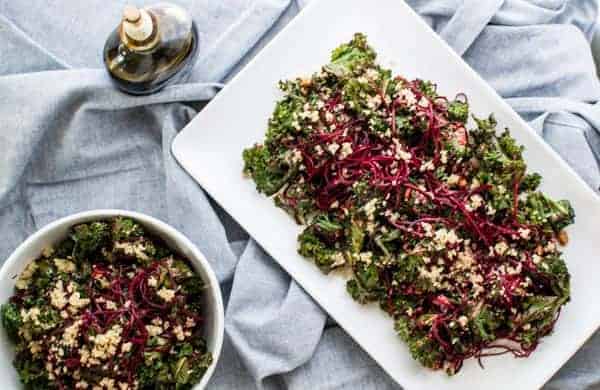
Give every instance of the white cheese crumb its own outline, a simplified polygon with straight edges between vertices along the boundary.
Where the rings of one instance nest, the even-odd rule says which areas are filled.
[[[460,178],[461,177],[455,174],[451,174],[446,180],[446,182],[447,184],[452,186],[457,184],[459,182]]]
[[[496,243],[494,247],[494,251],[499,255],[504,255],[509,248],[507,244],[503,241]]]
[[[107,300],[105,304],[106,308],[109,310],[116,310],[117,308],[117,304],[114,302],[110,300]]]
[[[181,325],[177,325],[177,326],[173,328],[173,332],[176,337],[178,341],[183,341],[185,338],[185,336],[182,328]]]
[[[365,263],[366,264],[371,264],[372,260],[372,252],[363,252],[359,254],[358,259],[360,261]]]
[[[376,210],[376,206],[378,202],[378,198],[373,198],[363,206],[363,209],[368,219],[370,220],[374,219],[374,214]]]
[[[483,199],[480,194],[475,194],[470,197],[470,202],[466,207],[468,211],[472,211],[476,210],[483,205]]]
[[[163,328],[159,326],[151,325],[146,325],[145,327],[148,333],[151,337],[160,335],[163,331]]]
[[[519,228],[518,230],[520,237],[524,239],[524,240],[528,240],[530,237],[530,233],[531,233],[530,229],[526,228]]]
[[[428,171],[426,170],[433,171],[435,168],[435,166],[432,160],[428,160],[420,166],[420,171],[423,172]]]
[[[334,142],[335,143],[332,143],[327,146],[327,150],[330,154],[335,155],[335,154],[340,147],[340,145]]]
[[[186,318],[185,327],[187,328],[191,328],[195,326],[196,324],[195,320],[193,318],[189,317]]]
[[[132,342],[125,342],[127,343],[123,343],[121,347],[121,351],[124,353],[130,352],[132,348],[133,345]]]
[[[399,91],[399,98],[403,100],[408,106],[411,106],[417,103],[416,97],[413,92],[409,89],[408,88],[404,88]]]
[[[158,282],[156,278],[154,276],[150,276],[147,281],[149,286],[152,287],[156,287],[158,286]]]
[[[102,379],[99,384],[102,387],[100,388],[104,388],[107,390],[115,390],[114,384],[115,380],[110,378],[105,377],[105,378]]]
[[[175,295],[175,290],[169,289],[168,289],[164,287],[159,290],[158,289],[157,295],[166,302],[170,302],[174,299]]]
[[[440,160],[442,164],[446,164],[448,161],[448,154],[447,150],[442,150],[440,153]]]
[[[418,104],[420,107],[425,108],[429,107],[429,100],[423,96],[419,101]]]
[[[343,143],[342,144],[339,159],[344,159],[353,153],[352,144],[349,142],[345,142]]]

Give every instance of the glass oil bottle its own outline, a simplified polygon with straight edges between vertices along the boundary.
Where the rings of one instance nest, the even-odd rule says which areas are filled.
[[[127,5],[124,9],[122,21],[107,39],[104,49],[104,63],[114,84],[123,91],[131,94],[140,95],[151,94],[171,84],[184,81],[193,67],[198,49],[198,34],[197,29],[189,13],[181,7],[171,4],[163,3],[142,8]]]

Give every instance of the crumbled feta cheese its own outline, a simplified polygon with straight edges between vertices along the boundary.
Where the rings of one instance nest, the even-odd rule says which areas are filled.
[[[195,320],[193,318],[189,317],[186,318],[185,327],[187,328],[191,328],[195,326],[196,324]]]
[[[335,154],[340,147],[340,145],[334,142],[335,143],[332,143],[327,146],[327,150],[330,154],[335,155]]]
[[[432,160],[425,161],[427,162],[422,163],[419,170],[422,172],[428,171],[433,171],[435,168],[435,166]]]
[[[159,290],[158,289],[157,295],[166,302],[169,302],[173,300],[175,296],[175,291],[176,290],[168,289],[164,287]]]
[[[376,206],[378,202],[378,198],[373,198],[363,206],[363,209],[366,215],[369,220],[373,220],[376,209]]]
[[[424,222],[420,224],[423,229],[426,237],[433,237],[433,228],[431,224]]]
[[[556,244],[553,242],[551,241],[550,240],[544,248],[544,250],[546,253],[550,253],[555,251],[556,249]]]
[[[342,144],[339,159],[344,159],[353,153],[352,144],[349,142],[345,142],[343,143]]]
[[[446,183],[451,186],[455,185],[459,182],[460,178],[461,177],[455,174],[451,174],[446,180]]]
[[[365,76],[371,80],[377,80],[379,77],[379,73],[376,69],[370,68],[365,71]]]
[[[359,254],[358,260],[365,263],[366,264],[371,264],[372,260],[373,253],[371,252],[363,252]]]
[[[116,310],[117,308],[117,304],[114,302],[110,300],[107,300],[105,304],[106,308],[109,310]]]
[[[173,328],[173,332],[176,337],[178,341],[183,341],[185,338],[185,336],[182,328],[181,325],[177,325],[177,326]]]
[[[423,108],[425,108],[429,107],[429,100],[424,96],[422,96],[418,103],[419,106]]]
[[[499,255],[504,255],[509,248],[507,244],[503,241],[496,243],[494,247],[494,251]]]
[[[105,377],[100,381],[99,385],[107,390],[116,390],[114,386],[114,384],[115,380],[110,378]]]
[[[400,99],[404,101],[408,106],[412,106],[416,104],[417,102],[415,94],[409,89],[408,88],[404,88],[400,90],[398,95]]]
[[[446,164],[448,161],[448,154],[447,150],[442,150],[440,153],[440,160],[442,164]]]
[[[448,230],[444,228],[439,228],[441,229],[436,230],[434,239],[438,243],[443,246],[447,244],[453,245],[461,241],[456,234],[457,233],[453,230]]]
[[[158,285],[158,281],[154,276],[150,276],[147,281],[148,285],[151,287],[157,287]]]
[[[163,331],[163,328],[159,326],[151,325],[147,325],[145,326],[146,330],[151,337],[160,335]]]
[[[462,315],[457,320],[460,325],[460,326],[464,328],[468,323],[468,318],[466,316]]]
[[[367,99],[367,107],[368,107],[373,110],[377,108],[381,105],[382,101],[381,97],[380,95],[376,95],[374,96],[368,96]]]
[[[470,197],[470,202],[466,207],[468,211],[472,211],[476,210],[483,205],[483,200],[482,196],[478,194],[475,194]]]
[[[531,233],[530,229],[526,228],[519,228],[518,230],[520,237],[524,239],[524,240],[528,240],[530,237],[530,233]]]
[[[121,345],[121,352],[124,353],[130,352],[132,350],[132,346],[133,346],[132,342],[126,342]]]
[[[471,269],[471,268],[475,262],[474,258],[473,257],[473,253],[469,247],[466,247],[464,251],[458,253],[458,260],[455,265],[457,268],[466,270]]]

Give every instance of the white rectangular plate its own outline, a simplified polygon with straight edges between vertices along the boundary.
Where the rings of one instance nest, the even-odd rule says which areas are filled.
[[[174,141],[173,152],[180,163],[223,208],[245,228],[362,347],[400,384],[410,389],[475,389],[538,388],[552,376],[600,325],[600,306],[596,303],[600,295],[600,240],[598,236],[600,216],[600,200],[584,183],[473,70],[468,67],[404,2],[397,0],[329,0],[314,2],[299,15],[243,70],[220,92]],[[508,356],[485,359],[485,370],[480,369],[474,360],[468,361],[462,371],[454,378],[422,368],[410,358],[406,345],[394,333],[392,320],[376,307],[359,305],[348,296],[342,276],[325,276],[311,262],[297,255],[296,237],[300,229],[287,214],[275,207],[271,200],[258,194],[252,181],[242,177],[242,150],[263,139],[269,117],[280,94],[276,87],[278,80],[316,72],[327,62],[331,49],[351,39],[354,32],[364,32],[378,53],[380,63],[409,78],[419,78],[436,81],[442,94],[451,96],[464,91],[469,97],[473,112],[481,116],[494,112],[501,127],[510,127],[518,141],[527,147],[526,158],[532,170],[540,172],[544,178],[543,189],[553,197],[570,199],[577,214],[576,224],[568,230],[572,240],[565,253],[572,276],[572,300],[566,307],[553,335],[544,339],[536,352],[529,359],[518,359]]]

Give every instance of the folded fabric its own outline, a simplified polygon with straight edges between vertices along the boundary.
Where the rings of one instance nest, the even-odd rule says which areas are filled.
[[[314,301],[222,211],[176,163],[169,152],[172,139],[214,94],[219,82],[225,81],[310,0],[216,0],[175,1],[190,9],[199,27],[201,40],[198,63],[189,82],[147,97],[131,97],[114,90],[102,68],[101,51],[106,36],[117,24],[125,1],[106,2],[101,0],[69,1],[31,0],[27,2],[0,0],[0,195],[0,225],[5,237],[0,242],[0,258],[5,258],[28,235],[48,222],[71,213],[94,208],[123,208],[144,212],[167,221],[190,237],[206,255],[218,275],[226,300],[226,341],[211,387],[224,389],[277,388],[304,389],[358,388],[381,389],[398,387],[339,327],[332,323]],[[597,106],[600,86],[595,75],[588,42],[596,19],[595,0],[442,0],[438,1],[408,0],[409,4],[506,99],[573,167],[593,189],[599,187],[600,114]],[[595,335],[546,387],[582,389],[600,383],[600,335]]]

